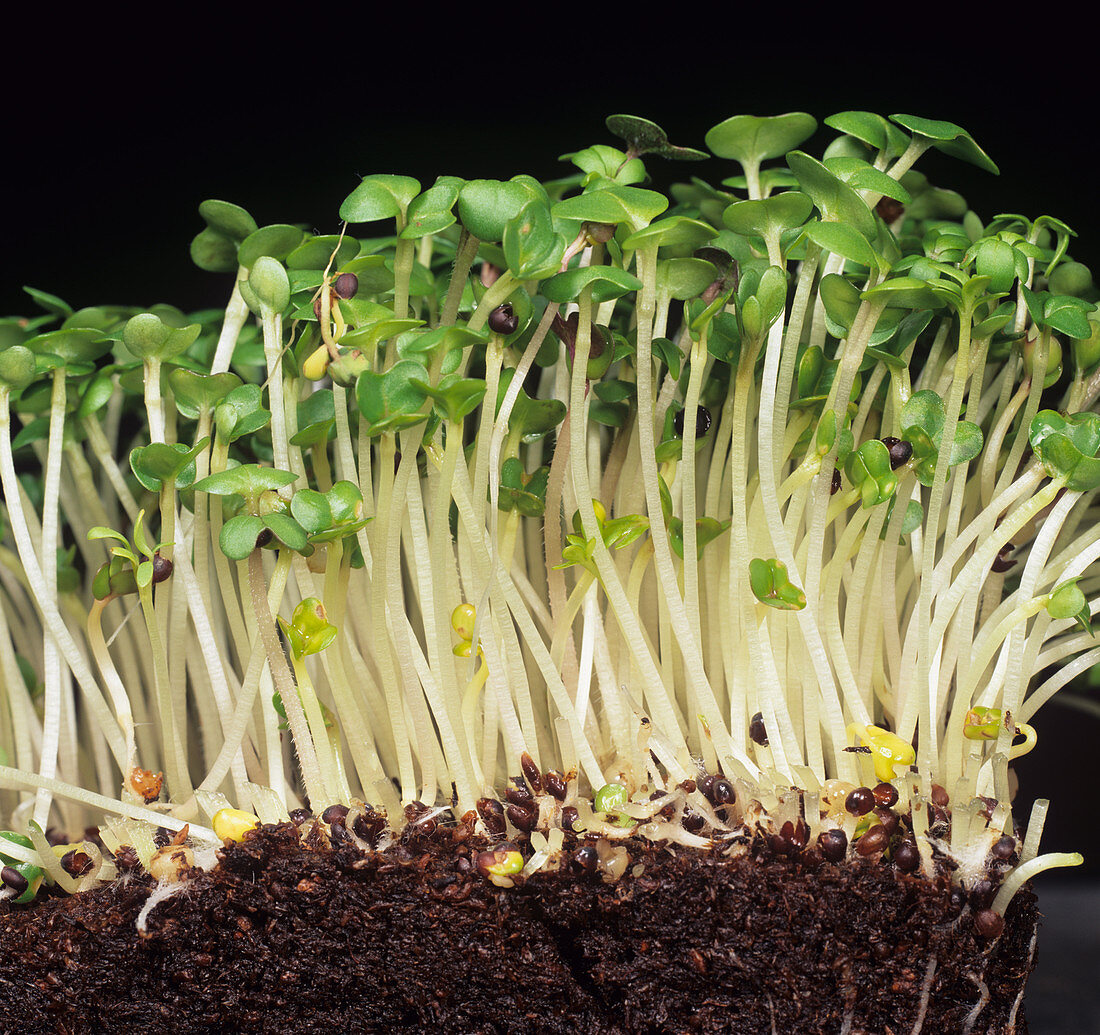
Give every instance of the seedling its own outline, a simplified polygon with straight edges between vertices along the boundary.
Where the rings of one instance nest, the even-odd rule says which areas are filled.
[[[557,181],[366,176],[347,197],[331,234],[257,223],[238,205],[207,200],[192,258],[228,283],[225,313],[71,307],[31,290],[43,315],[4,322],[0,345],[0,684],[0,785],[15,833],[5,833],[3,895],[27,902],[43,879],[76,882],[46,851],[43,829],[99,827],[106,846],[176,882],[209,847],[309,807],[346,840],[370,801],[391,823],[467,821],[503,843],[477,856],[477,870],[503,887],[559,860],[566,831],[594,838],[565,861],[579,872],[620,876],[628,854],[610,843],[639,837],[701,847],[749,832],[785,855],[814,850],[832,865],[856,854],[930,875],[949,857],[951,880],[969,885],[986,873],[994,845],[1011,869],[992,905],[999,915],[1024,879],[1079,855],[1037,855],[1045,803],[1016,842],[1008,763],[1035,742],[1034,715],[1072,677],[1100,659],[1091,624],[1099,590],[1100,328],[1091,273],[1069,255],[1074,232],[1052,217],[982,216],[912,168],[929,147],[997,172],[971,135],[952,123],[851,111],[824,120],[837,134],[818,159],[803,149],[818,128],[811,115],[734,116],[705,135],[709,152],[728,162],[717,185],[696,177],[665,195],[646,186],[649,163],[706,158],[638,116],[612,116],[607,127],[626,149],[601,142],[566,156],[573,171]],[[88,848],[80,886],[113,876],[113,864]],[[152,841],[158,826],[182,833],[168,851]],[[129,622],[134,593],[144,622]]]

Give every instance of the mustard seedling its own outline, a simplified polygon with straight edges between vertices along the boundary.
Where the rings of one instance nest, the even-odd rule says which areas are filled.
[[[632,115],[607,120],[622,148],[603,141],[570,153],[561,179],[363,176],[322,233],[257,221],[240,205],[206,200],[191,257],[225,282],[225,312],[71,306],[34,290],[39,316],[3,321],[0,348],[0,795],[11,824],[3,894],[26,896],[35,867],[76,880],[38,852],[41,831],[98,825],[109,848],[124,844],[172,881],[222,841],[303,807],[442,821],[472,815],[484,835],[530,837],[535,866],[509,841],[478,857],[478,871],[505,886],[554,861],[568,830],[700,847],[747,832],[793,854],[814,847],[830,865],[860,854],[930,875],[945,856],[964,886],[985,874],[993,846],[1016,840],[1008,766],[1041,736],[1040,708],[1072,678],[1100,660],[1091,627],[1100,588],[1100,319],[1091,272],[1071,255],[1075,233],[1055,217],[984,214],[913,167],[932,148],[996,174],[996,164],[961,126],[909,115],[846,111],[827,117],[820,149],[813,115],[734,116],[711,127],[702,150],[670,143],[663,129]],[[1000,912],[1023,879],[1080,857],[1037,854],[1046,805],[1037,807],[994,905]],[[646,186],[653,161],[698,161],[710,154],[718,170],[662,193]],[[585,855],[604,875],[624,872],[625,848]],[[170,853],[155,849],[157,827],[188,831]],[[80,884],[112,876],[108,860],[92,855]]]

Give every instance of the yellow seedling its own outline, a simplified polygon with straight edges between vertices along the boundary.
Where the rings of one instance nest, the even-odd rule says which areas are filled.
[[[476,608],[472,604],[463,602],[452,611],[451,623],[454,630],[463,641],[472,642],[476,620]]]
[[[309,381],[318,381],[324,377],[330,360],[330,355],[327,345],[323,344],[313,351],[302,364],[302,376]]]
[[[523,868],[524,862],[522,854],[514,847],[507,845],[496,849],[479,853],[476,860],[477,869],[486,877],[509,877],[520,872]]]
[[[907,768],[915,763],[916,753],[914,748],[895,734],[876,726],[853,723],[848,726],[849,734],[857,736],[871,751],[876,778],[883,782],[888,782],[897,778],[896,767],[902,766]]]
[[[223,808],[214,814],[212,818],[212,824],[215,834],[223,841],[242,842],[246,833],[259,826],[259,821],[256,816],[251,813],[232,808]]]

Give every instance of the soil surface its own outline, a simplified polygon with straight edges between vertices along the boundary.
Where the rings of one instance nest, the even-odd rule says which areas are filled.
[[[153,885],[140,870],[111,885],[71,897],[50,897],[30,907],[0,906],[0,1031],[14,1033],[130,1033],[313,1032],[416,1033],[729,1033],[744,1035],[877,1035],[1027,1032],[1021,993],[1034,963],[1035,899],[1028,890],[1016,895],[1000,937],[982,938],[970,904],[945,884],[902,874],[881,858],[828,863],[813,848],[790,859],[757,842],[739,857],[628,841],[631,863],[622,879],[612,884],[574,862],[502,889],[481,876],[475,858],[487,844],[465,828],[407,829],[399,842],[382,852],[365,854],[355,847],[303,846],[293,824],[265,827],[223,851],[221,866],[195,877],[150,912],[144,937],[134,925]],[[568,835],[566,860],[577,846]]]

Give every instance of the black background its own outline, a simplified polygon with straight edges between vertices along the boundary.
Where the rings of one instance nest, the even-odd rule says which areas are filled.
[[[0,71],[0,134],[4,191],[0,313],[33,313],[21,284],[57,293],[76,307],[105,302],[146,306],[163,300],[187,309],[225,304],[229,278],[200,272],[189,262],[188,243],[203,225],[195,208],[210,196],[248,207],[259,223],[302,222],[321,232],[338,232],[337,208],[362,175],[377,172],[411,173],[427,187],[437,175],[555,178],[572,170],[556,156],[598,142],[617,143],[602,126],[606,114],[627,111],[664,125],[674,143],[702,148],[705,130],[732,114],[807,110],[819,119],[847,107],[947,119],[965,126],[1002,169],[998,178],[932,152],[917,165],[939,185],[960,190],[983,219],[1004,211],[1056,215],[1080,233],[1070,254],[1096,268],[1100,258],[1092,143],[1095,103],[1088,56],[1072,51],[1072,36],[1050,47],[1030,25],[1027,38],[995,44],[993,29],[947,22],[854,28],[830,14],[808,19],[792,9],[757,24],[687,8],[648,24],[629,11],[605,25],[550,9],[520,25],[502,8],[473,9],[461,24],[441,25],[411,5],[404,24],[320,6],[284,23],[256,8],[146,31],[141,26],[62,22],[49,11],[12,32]],[[1039,718],[1040,747],[1019,766],[1021,820],[1035,795],[1053,798],[1044,849],[1086,851],[1088,875],[1100,874],[1096,814],[1099,721],[1051,704]],[[679,165],[649,161],[657,187],[693,173],[715,182],[735,171],[719,161]],[[803,146],[820,155],[827,130]]]

